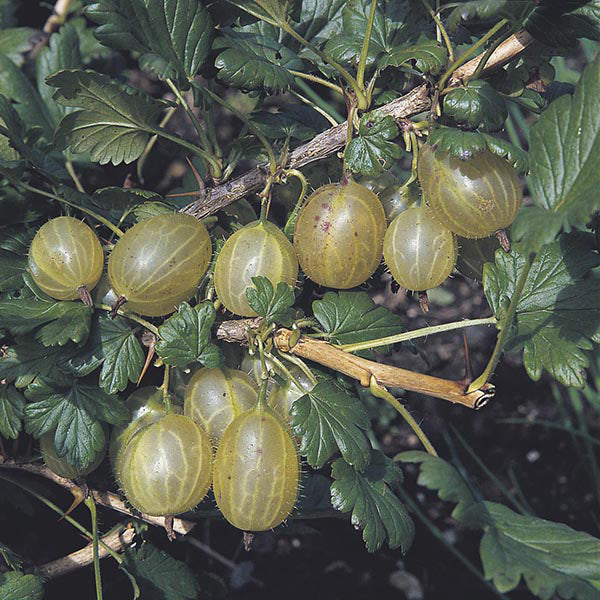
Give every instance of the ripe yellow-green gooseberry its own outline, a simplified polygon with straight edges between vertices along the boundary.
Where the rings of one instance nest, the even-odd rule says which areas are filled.
[[[118,478],[127,499],[139,511],[155,516],[175,515],[192,509],[203,499],[209,489],[212,475],[212,448],[207,435],[202,428],[187,416],[170,413],[137,431],[123,449],[120,459],[120,470]]]
[[[374,193],[351,180],[324,185],[312,193],[301,210],[295,228],[294,245],[301,266],[308,278],[321,285],[341,289],[348,289],[364,283],[376,270],[381,260],[383,239],[386,226],[386,217],[380,201]]]
[[[173,312],[178,305],[193,295],[210,262],[212,251],[211,241],[204,224],[190,215],[179,213],[158,215],[142,221],[130,228],[118,241],[111,253],[108,264],[108,274],[113,290],[127,302],[125,308],[145,316],[161,316]]]
[[[275,383],[267,397],[269,406],[288,422],[290,421],[290,410],[296,400],[303,396],[313,388],[315,384],[299,367],[292,365],[286,367],[294,379],[287,378],[284,374],[280,375],[286,380],[284,384]]]
[[[298,262],[292,245],[280,229],[271,222],[258,220],[239,229],[227,239],[217,258],[214,273],[214,283],[217,296],[227,310],[237,315],[248,317],[257,315],[249,305],[246,296],[246,288],[253,286],[252,277],[263,276],[269,279],[275,288],[280,281],[295,286],[298,274]]]
[[[109,456],[113,470],[117,478],[121,468],[120,461],[123,450],[135,434],[144,427],[159,420],[166,415],[166,411],[161,390],[150,386],[140,388],[131,393],[125,403],[130,415],[129,422],[113,427],[109,445]],[[172,411],[177,414],[182,412],[179,406],[172,405]]]
[[[91,306],[90,292],[98,282],[102,274],[104,259],[101,245],[94,231],[83,222],[73,217],[62,216],[47,221],[36,233],[30,245],[28,257],[28,269],[39,288],[53,298],[60,300],[73,300],[79,298]]]
[[[417,171],[425,202],[437,219],[455,234],[467,238],[483,238],[507,227],[513,222],[522,202],[522,188],[516,171],[507,160],[487,150],[475,154],[472,158],[465,160],[425,144],[419,151]]]
[[[441,284],[451,273],[456,263],[457,249],[454,235],[430,214],[424,206],[410,208],[401,213],[392,221],[385,235],[383,253],[386,264],[395,280],[402,286],[410,290],[425,291]]]
[[[223,515],[232,525],[244,531],[261,531],[273,528],[285,520],[292,510],[297,499],[300,473],[298,453],[288,427],[282,419],[267,406],[258,406],[236,417],[225,431],[217,450],[214,467],[213,489],[217,505]]]
[[[184,413],[204,428],[213,444],[218,445],[226,428],[234,418],[253,407],[258,401],[258,389],[253,379],[246,373],[240,370],[222,367],[220,368],[202,368],[195,372],[187,387],[184,400]]]
[[[106,448],[104,447],[97,452],[92,462],[84,469],[80,469],[70,463],[66,457],[59,456],[56,450],[54,441],[55,431],[53,430],[42,435],[39,440],[41,454],[46,465],[51,471],[60,476],[65,478],[72,479],[84,476],[94,471],[102,462],[105,456]]]

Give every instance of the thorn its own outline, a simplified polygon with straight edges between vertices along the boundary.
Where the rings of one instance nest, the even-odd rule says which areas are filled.
[[[74,498],[72,503],[64,514],[59,520],[60,521],[73,512],[87,497],[89,492],[87,486],[84,482],[83,484],[72,487],[70,491]]]
[[[186,157],[186,160],[197,182],[198,186],[198,192],[203,192],[205,188],[205,185],[203,180],[189,157]]]
[[[464,382],[465,388],[473,381],[472,368],[470,357],[470,353],[467,340],[466,334],[463,330],[463,338],[465,354],[465,373],[464,377],[462,381]]]
[[[169,516],[164,517],[164,527],[167,533],[167,537],[171,543],[173,541],[176,539],[176,534],[173,529],[173,516],[171,515]]]
[[[138,387],[150,364],[155,352],[156,336],[149,331],[145,331],[142,336],[141,340],[143,345],[147,347],[148,350],[145,363],[136,384]]]
[[[80,299],[84,304],[90,308],[94,307],[93,306],[93,301],[89,291],[85,285],[84,286],[80,286],[77,291]]]
[[[428,298],[427,293],[426,291],[420,291],[422,292],[418,292],[418,297],[420,306],[424,314],[429,312]]]
[[[506,253],[510,252],[511,246],[509,239],[504,229],[500,229],[495,232],[495,234],[502,248]]]
[[[110,315],[110,319],[114,319],[117,315],[118,310],[127,302],[127,299],[122,294],[113,305],[112,304]]]
[[[254,533],[250,532],[244,532],[243,535],[243,542],[244,550],[248,553],[251,549],[254,538]]]

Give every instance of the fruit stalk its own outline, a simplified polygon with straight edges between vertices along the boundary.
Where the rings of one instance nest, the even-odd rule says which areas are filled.
[[[329,343],[302,336],[294,346],[290,345],[290,337],[294,331],[287,329],[279,329],[276,333],[274,341],[279,352],[289,352],[340,372],[357,380],[365,387],[369,387],[373,375],[378,384],[390,387],[397,387],[453,402],[474,409],[482,408],[495,394],[493,385],[485,383],[480,387],[467,393],[464,381],[452,381],[414,372],[397,367],[377,363],[348,353]]]

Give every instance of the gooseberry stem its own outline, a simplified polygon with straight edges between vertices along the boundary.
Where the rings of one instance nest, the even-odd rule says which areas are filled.
[[[260,361],[261,363],[261,383],[259,391],[258,400],[257,404],[259,409],[265,408],[267,404],[266,397],[268,382],[269,375],[268,374],[268,370],[265,359],[265,354],[263,341],[261,337],[257,335],[256,339],[258,344]]]
[[[78,205],[58,196],[58,195],[40,189],[19,181],[13,181],[14,184],[26,190],[43,196],[52,199],[76,209],[90,216],[107,227],[115,234],[120,237],[124,236],[124,232],[107,219],[98,214],[93,211]]]
[[[133,313],[126,312],[119,309],[117,312],[118,315],[133,321],[143,326],[154,334],[159,338],[158,328],[154,325],[141,317]],[[108,312],[112,312],[112,307],[108,305],[102,304],[94,304],[94,307]]]
[[[512,35],[512,28],[503,35],[499,36],[486,50],[482,57],[478,63],[476,68],[472,75],[469,78],[469,80],[478,78],[491,56],[499,45],[507,39]]]
[[[420,0],[426,9],[430,14],[436,25],[437,30],[441,36],[445,44],[447,49],[450,62],[454,62],[454,53],[452,45],[446,30],[439,16],[435,10],[431,6],[428,0]]]
[[[138,180],[142,183],[144,182],[143,175],[143,168],[148,157],[159,136],[155,134],[150,138],[137,162],[136,169]],[[159,127],[164,128],[168,123],[176,111],[176,107],[170,107],[166,112],[163,118],[159,123]]]
[[[296,78],[296,84],[304,94],[306,94],[306,98],[295,91],[291,89],[291,93],[295,95],[305,102],[310,102],[313,107],[322,111],[324,115],[334,127],[345,120],[344,119],[334,106],[325,100],[301,79]]]
[[[168,415],[172,413],[172,405],[170,395],[168,390],[169,384],[170,369],[170,365],[166,364],[164,366],[164,371],[163,382],[159,389],[161,390],[162,395],[163,399],[163,403],[165,407],[165,411]]]
[[[284,175],[288,177],[295,177],[301,182],[301,191],[297,201],[284,226],[284,232],[287,237],[292,240],[296,222],[299,213],[304,203],[304,199],[308,188],[308,182],[305,176],[297,169],[288,169],[284,171]]]
[[[502,354],[505,345],[510,332],[519,301],[528,278],[528,276],[536,256],[536,253],[531,253],[528,257],[518,280],[509,305],[506,315],[500,323],[501,329],[496,341],[494,349],[487,365],[483,372],[467,389],[467,393],[480,388],[489,381],[493,374]]]
[[[85,504],[90,512],[92,529],[93,559],[95,582],[96,596],[96,600],[103,600],[103,595],[101,577],[99,555],[99,544],[98,529],[96,505],[93,499],[88,495],[84,501]]]
[[[290,74],[294,75],[296,77],[300,78],[305,79],[314,83],[317,83],[335,91],[341,95],[343,95],[343,90],[340,86],[320,77],[297,71],[293,70],[289,70]]]
[[[276,365],[277,369],[281,371],[294,385],[300,389],[302,389],[301,385],[297,379],[287,368],[282,362],[281,360],[271,353],[265,353],[267,358],[272,361],[274,365]]]
[[[83,193],[86,193],[74,169],[73,162],[69,159],[65,161],[65,166],[68,173],[75,184],[77,190]]]
[[[280,356],[289,362],[300,368],[307,377],[312,384],[316,385],[318,382],[316,378],[308,366],[298,357],[294,356],[289,353],[280,353]]]
[[[365,92],[365,86],[364,86],[366,63],[368,58],[368,51],[377,4],[377,0],[372,0],[364,38],[358,65],[357,70],[356,82],[361,91]]]
[[[483,36],[461,56],[453,62],[443,75],[438,84],[438,89],[443,91],[445,84],[455,70],[466,62],[492,37],[509,22],[508,19],[503,18]]]
[[[354,129],[354,116],[356,112],[357,108],[353,103],[348,110],[347,124],[346,135],[346,141],[344,149],[343,162],[342,173],[343,171],[343,181],[346,182],[351,178],[351,174],[349,169],[347,165],[346,152],[347,148],[353,137]]]
[[[355,352],[411,340],[448,331],[481,325],[491,325],[496,324],[497,320],[494,316],[485,318],[465,320],[433,326],[423,328],[373,340],[351,344],[345,344],[338,347],[347,352]]]
[[[371,376],[369,388],[372,395],[388,402],[403,418],[411,428],[423,445],[429,454],[437,457],[438,455],[435,449],[424,432],[406,408],[387,390],[378,384],[374,376]]]

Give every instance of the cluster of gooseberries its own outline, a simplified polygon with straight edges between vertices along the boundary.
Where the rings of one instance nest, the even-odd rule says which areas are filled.
[[[418,177],[423,199],[420,205],[398,204],[390,224],[377,194],[349,178],[318,188],[305,202],[296,221],[293,243],[264,216],[238,229],[226,240],[214,264],[214,287],[221,305],[238,316],[256,316],[244,293],[256,276],[265,276],[273,283],[296,284],[300,266],[307,278],[322,286],[343,289],[359,286],[375,273],[383,258],[396,282],[409,290],[424,291],[442,283],[454,269],[457,259],[457,237],[482,240],[511,224],[521,204],[522,194],[517,174],[507,161],[486,150],[465,161],[426,144],[419,152]],[[259,392],[255,365],[247,364],[244,370],[206,367],[195,372],[186,389],[183,408],[163,403],[163,391],[144,387],[129,396],[130,422],[113,430],[110,448],[111,462],[118,482],[132,506],[149,515],[174,515],[194,508],[212,487],[217,505],[228,522],[245,531],[269,530],[289,516],[297,497],[300,471],[296,444],[287,420],[291,404],[315,384],[298,372],[283,386],[264,382]],[[212,258],[212,242],[204,225],[192,216],[178,213],[154,216],[133,226],[117,241],[108,259],[108,282],[117,308],[124,304],[127,310],[151,317],[166,316],[195,294]],[[100,282],[104,261],[101,244],[91,228],[73,217],[58,217],[46,223],[35,235],[29,251],[29,270],[39,288],[59,300],[82,299],[90,303],[89,291]],[[60,476],[73,477],[91,472],[103,459],[100,451],[86,471],[79,471],[55,453],[52,431],[39,441],[47,465]]]

